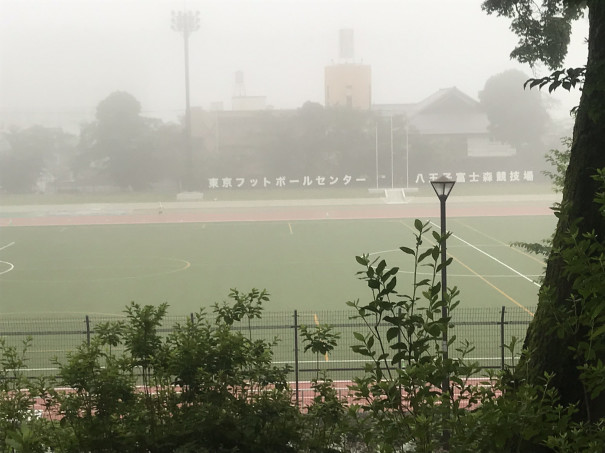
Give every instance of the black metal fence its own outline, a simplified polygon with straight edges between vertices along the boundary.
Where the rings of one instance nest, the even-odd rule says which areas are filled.
[[[289,365],[292,369],[291,381],[296,382],[309,381],[325,369],[333,380],[350,381],[351,377],[360,373],[366,360],[352,351],[351,346],[355,343],[353,332],[366,333],[366,328],[359,319],[351,319],[355,312],[351,310],[332,311],[300,312],[296,310],[292,312],[265,312],[262,319],[246,320],[234,328],[243,330],[254,339],[280,339],[274,350],[275,364]],[[32,344],[26,355],[29,375],[54,375],[57,371],[55,360],[64,361],[68,353],[94,337],[96,326],[103,322],[124,319],[119,316],[97,315],[68,316],[60,315],[37,318],[33,316],[0,316],[0,336],[10,345],[20,345],[30,336]],[[475,348],[466,358],[479,363],[483,368],[502,368],[515,365],[516,358],[507,348],[514,336],[518,339],[519,349],[522,344],[529,323],[532,317],[531,310],[505,306],[498,308],[457,308],[452,315],[452,327],[449,332],[450,339],[455,335],[456,339],[449,352],[450,357],[459,357],[458,349],[464,340],[468,340]],[[341,334],[338,346],[327,356],[318,357],[310,352],[304,353],[300,335],[300,325],[312,326],[317,324],[328,324],[333,326],[333,331]],[[177,316],[167,316],[160,331],[167,335],[177,322],[184,322],[189,315]]]

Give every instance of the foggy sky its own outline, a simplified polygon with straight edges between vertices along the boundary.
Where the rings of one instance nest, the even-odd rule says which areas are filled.
[[[187,9],[200,11],[201,27],[190,39],[191,105],[208,108],[212,102],[221,102],[230,110],[236,71],[243,70],[246,95],[267,97],[267,104],[277,109],[299,107],[306,101],[324,103],[323,70],[327,64],[338,61],[338,30],[351,27],[355,34],[355,61],[372,65],[372,94],[374,103],[416,103],[440,88],[455,86],[475,98],[489,77],[513,67],[532,75],[530,68],[510,60],[509,55],[516,41],[507,19],[488,16],[480,9],[481,0],[173,0],[0,0],[0,128],[8,127],[12,119],[43,118],[60,122],[92,119],[97,104],[114,90],[128,91],[140,101],[145,115],[174,121],[184,110],[183,36],[171,30],[171,11]],[[587,22],[584,18],[576,28],[567,64],[575,67],[585,63],[586,51],[583,41],[587,34]],[[555,94],[560,103],[551,113],[562,118],[578,102],[579,92]],[[543,68],[535,75],[544,75],[548,72]]]

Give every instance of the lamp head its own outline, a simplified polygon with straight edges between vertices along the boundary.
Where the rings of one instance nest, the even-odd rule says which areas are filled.
[[[435,180],[431,181],[431,184],[435,192],[440,200],[446,200],[448,197],[455,183],[455,180],[448,179],[444,174]]]

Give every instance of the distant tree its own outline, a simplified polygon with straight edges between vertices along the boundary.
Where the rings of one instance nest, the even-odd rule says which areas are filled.
[[[225,115],[217,115],[207,121],[215,123],[211,126],[215,135],[209,142],[213,144],[213,152],[206,153],[206,161],[202,163],[201,168],[208,168],[210,172],[216,176],[228,176],[250,178],[282,176],[287,173],[290,163],[288,159],[291,140],[291,114],[270,111],[254,112],[237,116]]]
[[[142,117],[140,103],[129,93],[117,91],[111,94],[97,105],[96,122],[86,126],[81,135],[81,147],[84,153],[84,162],[95,168],[112,182],[123,188],[131,188],[137,190],[144,189],[159,178],[157,164],[153,158],[154,141],[152,137],[154,128],[158,129],[157,120],[152,120]]]
[[[298,161],[297,167],[301,172],[309,174],[314,174],[320,169],[324,170],[327,159],[327,151],[325,145],[325,138],[328,130],[326,111],[323,106],[317,103],[307,102],[297,110],[293,130],[293,141],[292,146],[289,150],[294,161]]]
[[[524,83],[530,77],[518,70],[509,70],[488,78],[483,90],[479,92],[479,98],[482,106],[485,110],[489,120],[489,130],[495,139],[509,144],[519,149],[526,145],[534,146],[540,143],[549,121],[549,116],[547,112],[540,92],[524,90]]]
[[[151,159],[148,165],[152,166],[151,173],[156,181],[169,181],[175,183],[181,179],[183,162],[182,155],[184,137],[181,126],[174,123],[165,123],[160,120],[147,120],[148,129],[144,142],[149,149],[152,155]]]
[[[274,111],[252,112],[239,115],[218,115],[214,118],[206,118],[211,130],[208,135],[214,134],[211,140],[213,152],[209,153],[201,166],[209,169],[215,176],[228,175],[246,178],[300,177],[306,175],[312,177],[322,176],[355,175],[363,174],[373,167],[374,145],[374,120],[369,112],[340,108],[325,108],[320,104],[308,102],[295,111],[278,112]],[[371,123],[371,134],[368,127]]]
[[[293,130],[291,138],[292,142],[288,148],[292,160],[298,163],[297,170],[310,175],[324,175],[328,173],[335,175],[357,172],[367,172],[373,158],[373,140],[368,133],[368,125],[371,121],[370,113],[342,108],[325,108],[319,104],[307,102],[298,110],[294,119]]]
[[[329,126],[326,137],[328,150],[327,160],[333,164],[335,174],[349,173],[358,175],[371,174],[374,167],[375,146],[374,141],[374,118],[370,112],[344,108],[327,108]]]
[[[12,130],[4,135],[10,147],[0,154],[0,186],[8,192],[19,193],[30,192],[36,190],[36,184],[43,173],[63,154],[72,146],[69,140],[69,135],[60,129],[37,126],[33,126],[22,130]]]

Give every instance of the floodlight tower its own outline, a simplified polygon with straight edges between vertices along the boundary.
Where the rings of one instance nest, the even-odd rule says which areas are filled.
[[[171,24],[172,30],[183,34],[184,42],[185,81],[185,103],[186,107],[185,112],[186,158],[187,159],[185,184],[187,189],[191,189],[193,184],[192,177],[192,156],[191,133],[191,120],[190,99],[189,76],[189,36],[195,31],[199,30],[200,26],[200,15],[199,11],[172,11],[172,19]]]

